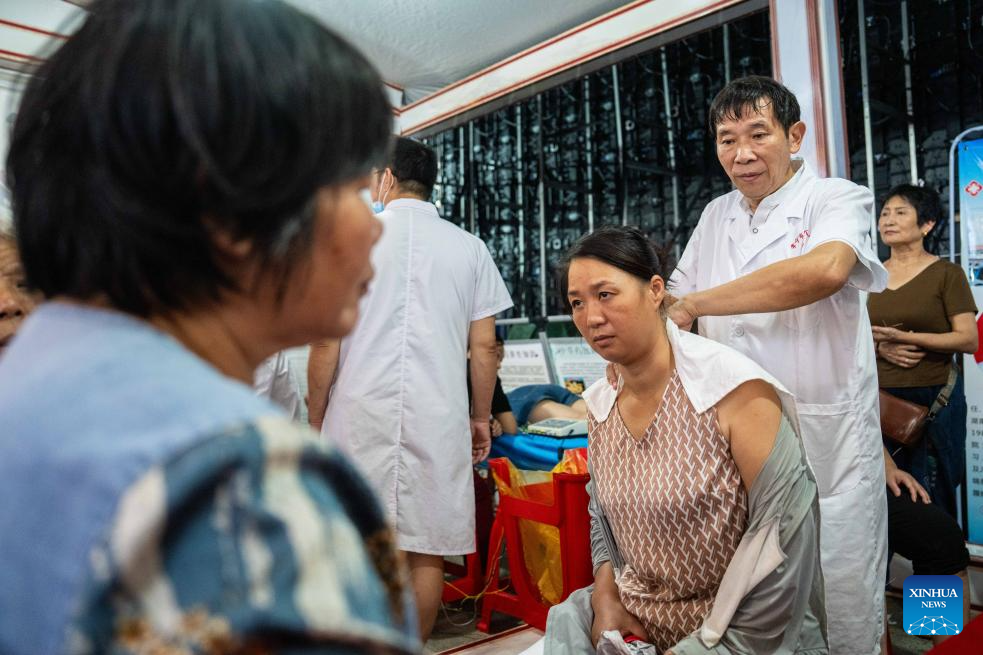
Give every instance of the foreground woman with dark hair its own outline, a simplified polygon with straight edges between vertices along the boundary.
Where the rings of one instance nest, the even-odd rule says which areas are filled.
[[[386,157],[391,115],[378,74],[354,48],[312,19],[277,0],[106,0],[92,3],[86,24],[40,67],[27,88],[15,123],[7,167],[18,240],[28,283],[49,298],[23,325],[0,361],[0,647],[4,654],[172,652],[178,653],[411,652],[418,648],[391,535],[378,505],[351,467],[250,389],[253,371],[264,358],[287,347],[350,332],[372,271],[368,256],[381,231],[366,202],[371,167]]]
[[[632,634],[654,644],[658,653],[827,653],[822,580],[819,565],[817,488],[802,451],[793,399],[778,382],[741,354],[701,337],[680,331],[664,314],[666,260],[637,228],[603,228],[580,240],[570,251],[563,283],[576,326],[597,353],[618,366],[621,376],[618,391],[602,379],[584,393],[589,413],[589,452],[594,586],[576,592],[549,613],[545,648],[546,654],[591,654],[605,631]]]

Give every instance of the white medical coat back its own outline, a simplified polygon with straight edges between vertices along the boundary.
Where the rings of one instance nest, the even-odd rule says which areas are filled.
[[[886,506],[875,358],[865,293],[882,291],[887,285],[887,272],[878,259],[871,238],[873,196],[869,190],[844,179],[818,179],[803,160],[794,160],[797,172],[780,190],[762,200],[753,215],[738,190],[717,198],[707,206],[670,280],[670,292],[680,296],[724,284],[771,264],[808,253],[819,246],[833,241],[848,244],[858,256],[846,286],[828,298],[790,311],[699,318],[700,334],[745,354],[769,372],[796,396],[803,441],[819,490],[822,519],[822,559],[826,584],[831,652],[875,653],[882,623],[884,571],[886,563]]]
[[[278,351],[260,364],[254,372],[254,391],[258,396],[265,397],[282,407],[292,421],[300,421],[302,417],[302,399],[301,394],[291,375],[286,351]]]
[[[385,229],[371,256],[376,275],[360,306],[360,318],[351,335],[342,342],[336,378],[331,391],[321,434],[348,454],[373,486],[395,526],[401,550],[446,555],[474,552],[474,505],[467,383],[467,350],[470,323],[512,307],[512,300],[484,242],[440,217],[432,203],[401,198],[390,203],[378,216]]]

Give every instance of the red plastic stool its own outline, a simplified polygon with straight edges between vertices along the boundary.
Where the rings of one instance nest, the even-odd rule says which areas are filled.
[[[453,576],[458,576],[453,579],[445,582],[442,594],[442,603],[453,602],[466,597],[476,596],[482,591],[485,579],[481,570],[481,558],[478,551],[465,556],[465,561],[463,565],[444,561],[445,571]]]
[[[589,474],[558,473],[553,475],[552,482],[527,486],[526,490],[531,497],[552,498],[552,503],[524,500],[501,494],[497,515],[493,524],[490,541],[488,570],[485,577],[487,590],[481,601],[481,616],[477,624],[479,631],[488,632],[491,613],[496,611],[513,616],[538,629],[545,630],[547,614],[551,604],[542,598],[525,565],[519,520],[523,519],[554,526],[559,530],[562,577],[561,601],[578,589],[593,583],[592,563],[590,548],[590,523],[586,485],[589,480]],[[513,592],[506,592],[507,582],[498,578],[498,555],[504,537]],[[507,458],[489,459],[489,465],[497,476],[504,481],[511,481]]]
[[[466,597],[473,597],[479,595],[483,588],[485,579],[483,575],[484,564],[487,560],[488,546],[493,518],[492,480],[482,477],[476,469],[473,474],[475,494],[475,508],[476,552],[465,556],[464,564],[444,561],[445,573],[455,577],[450,580],[445,580],[442,596],[442,603],[453,602]]]

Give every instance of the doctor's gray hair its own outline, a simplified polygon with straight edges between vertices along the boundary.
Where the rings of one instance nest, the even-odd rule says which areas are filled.
[[[761,114],[764,107],[771,106],[774,119],[783,129],[787,136],[791,126],[800,121],[800,108],[796,97],[789,89],[772,78],[761,76],[748,76],[733,80],[718,93],[712,102],[708,114],[708,126],[711,137],[716,138],[718,126],[725,120],[740,120],[754,113]]]
[[[569,268],[574,259],[593,258],[626,272],[646,283],[654,276],[658,275],[665,280],[668,288],[668,278],[672,270],[670,253],[671,245],[659,246],[646,236],[637,226],[604,226],[581,238],[571,246],[560,263],[559,268],[560,293],[564,302],[568,304],[567,296]]]

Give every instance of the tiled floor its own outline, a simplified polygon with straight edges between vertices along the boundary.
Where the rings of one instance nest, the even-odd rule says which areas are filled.
[[[902,603],[900,599],[889,595],[886,599],[886,610],[893,651],[893,655],[918,655],[931,649],[932,643],[929,638],[907,635],[902,627]]]
[[[447,655],[453,654],[458,655],[515,655],[526,652],[532,646],[541,640],[543,632],[529,626],[522,625],[494,635],[483,635],[483,638],[442,652]]]
[[[440,653],[487,638],[489,634],[478,632],[475,626],[477,618],[474,601],[464,601],[459,603],[445,604],[438,616],[431,638],[426,645],[427,651],[431,653]],[[491,623],[491,634],[497,634],[516,627],[522,625],[518,620],[499,614],[494,614]],[[496,651],[505,653],[513,651]],[[515,654],[522,651],[516,649]]]
[[[540,632],[531,628],[516,631],[515,628],[522,625],[517,621],[501,615],[493,615],[491,630],[493,635],[514,631],[500,639],[484,642],[490,635],[476,631],[474,603],[469,601],[459,604],[446,606],[439,616],[431,639],[427,644],[427,653],[440,653],[451,651],[459,655],[519,655],[541,636]],[[901,627],[902,603],[896,598],[890,595],[887,599],[888,620],[894,655],[920,655],[930,650],[932,646],[930,639],[906,635]],[[468,644],[475,644],[472,648],[460,649]]]

